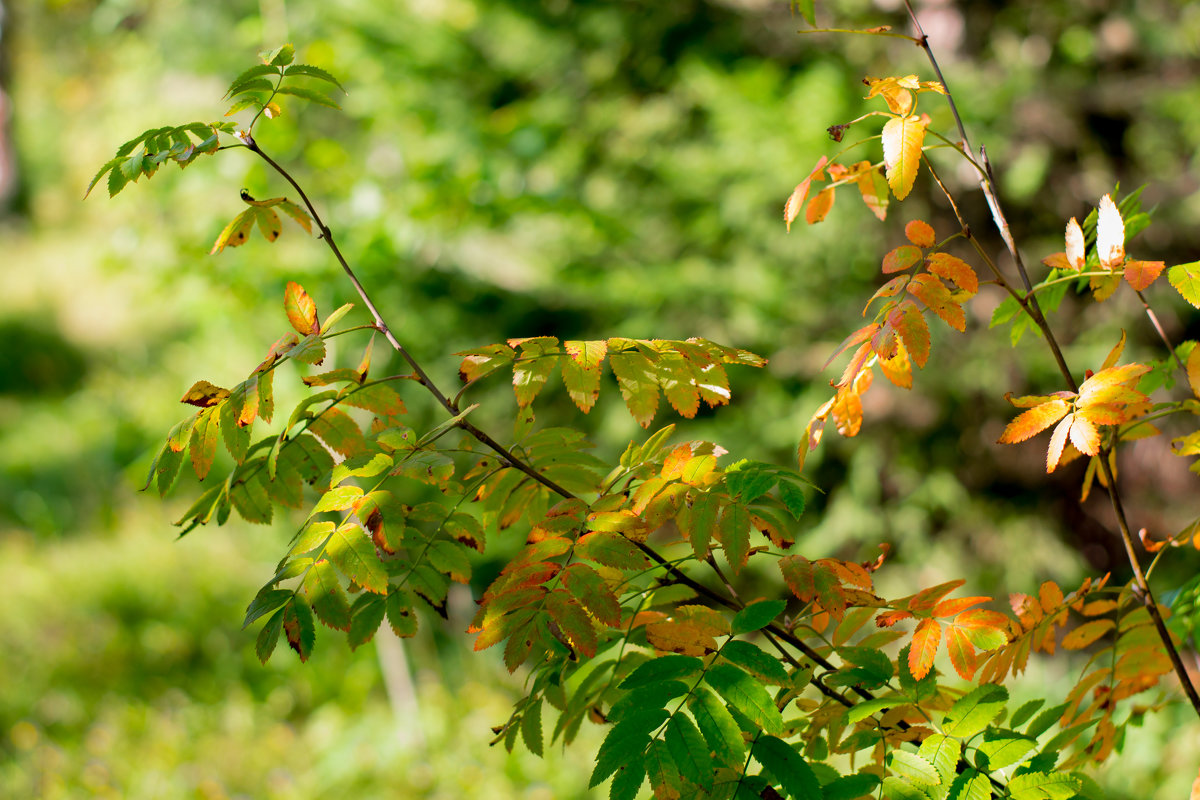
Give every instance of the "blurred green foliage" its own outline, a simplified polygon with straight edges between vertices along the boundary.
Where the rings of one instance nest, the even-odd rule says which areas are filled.
[[[240,152],[178,174],[172,168],[115,201],[78,202],[87,180],[120,141],[149,126],[218,116],[221,91],[260,49],[293,40],[303,59],[339,75],[349,90],[340,113],[293,104],[258,133],[261,145],[283,163],[293,164],[401,338],[449,386],[460,350],[517,335],[707,337],[769,356],[767,371],[732,370],[734,404],[688,425],[689,437],[716,439],[738,455],[788,463],[808,415],[829,393],[819,366],[852,324],[903,219],[921,215],[943,235],[953,228],[946,203],[924,182],[902,218],[880,226],[857,199],[844,195],[825,224],[784,233],[781,203],[820,155],[836,151],[824,128],[863,113],[861,76],[927,70],[915,49],[868,38],[801,37],[785,2],[677,2],[235,0],[57,0],[6,5],[15,139],[23,175],[23,212],[4,220],[0,373],[0,531],[10,575],[21,575],[17,641],[6,649],[0,705],[4,794],[28,792],[31,759],[46,758],[66,797],[116,784],[122,796],[155,796],[154,783],[136,784],[129,764],[146,757],[170,790],[298,797],[395,780],[396,765],[368,748],[390,728],[371,660],[325,648],[310,666],[255,667],[237,620],[288,530],[206,531],[171,546],[164,513],[146,510],[132,492],[164,432],[184,414],[174,400],[199,377],[226,384],[247,373],[282,330],[281,292],[287,279],[301,280],[326,310],[353,299],[324,250],[296,234],[207,257],[212,240],[241,206],[239,188],[263,198],[288,192]],[[1161,206],[1136,253],[1178,264],[1200,252],[1194,176],[1200,12],[1172,0],[1081,4],[1027,0],[930,6],[923,18],[976,145],[986,143],[1029,263],[1060,248],[1062,224],[1120,181]],[[828,494],[814,497],[805,553],[866,557],[881,540],[895,545],[895,587],[916,567],[925,582],[973,568],[973,588],[1000,596],[1050,577],[1068,583],[1086,569],[1123,569],[1098,500],[1079,506],[1075,469],[1043,481],[1036,450],[996,450],[1007,390],[1052,389],[1053,368],[1029,339],[1015,353],[1001,336],[944,334],[935,344],[937,372],[919,376],[911,396],[876,387],[861,440],[828,441],[809,469]],[[1174,531],[1189,491],[1184,464],[1135,449],[1128,480],[1133,516],[1154,530]],[[1134,306],[1111,303],[1069,344],[1072,363],[1098,362],[1125,325],[1135,359],[1155,347]],[[587,426],[602,453],[615,455],[637,431],[609,384],[593,414],[581,420],[566,401],[540,404],[539,421]],[[987,211],[966,174],[948,174],[969,218],[997,253]],[[840,22],[902,24],[894,3],[836,3]],[[514,402],[502,379],[481,395],[480,421],[500,434]],[[548,765],[496,759],[478,767],[490,780],[503,769],[518,797]],[[1174,338],[1197,337],[1200,323],[1164,291],[1165,322]],[[470,716],[443,730],[443,759],[484,750],[452,744],[484,724]],[[452,790],[448,763],[426,763],[421,797]],[[503,718],[504,693],[479,689],[492,725]],[[983,296],[968,332],[981,333],[996,297]],[[579,791],[567,769],[550,784],[555,798]],[[411,402],[416,428],[436,420],[428,405]],[[280,404],[299,397],[298,381],[282,379]],[[950,116],[923,99],[941,130],[950,131]],[[452,719],[454,701],[421,684]],[[492,666],[465,681],[496,681]],[[1143,777],[1166,768],[1143,758]],[[150,530],[112,540],[106,531]],[[230,559],[246,571],[223,575]]]

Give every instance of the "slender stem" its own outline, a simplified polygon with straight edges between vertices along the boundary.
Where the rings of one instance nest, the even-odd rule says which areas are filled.
[[[1142,291],[1138,290],[1136,293],[1143,306],[1146,313],[1156,331],[1179,368],[1186,376],[1187,372],[1187,368],[1179,356],[1155,313],[1149,304]]]
[[[1120,529],[1128,560],[1133,571],[1137,591],[1150,615],[1178,678],[1196,713],[1200,716],[1200,697],[1171,638],[1140,565],[1127,518],[1108,459],[1112,447],[1105,447],[1100,454],[1100,466],[1106,481],[1106,488]],[[1071,391],[1078,391],[1078,385],[1066,362],[1059,345],[1043,314],[995,190],[995,178],[985,149],[980,148],[980,156],[986,175],[979,183],[992,213],[994,221],[1013,259],[1025,288],[1024,295],[1010,291],[1042,332],[1064,378]],[[946,93],[948,104],[962,138],[964,152],[971,149],[965,127],[956,105],[910,0],[903,0],[917,34],[917,43],[924,51]],[[1143,302],[1157,327],[1157,321],[1143,297]]]

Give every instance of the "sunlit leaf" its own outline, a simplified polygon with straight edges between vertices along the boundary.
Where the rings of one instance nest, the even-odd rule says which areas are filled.
[[[1033,437],[1060,420],[1069,412],[1070,406],[1066,401],[1060,398],[1054,399],[1031,408],[1016,417],[1005,429],[997,443],[1018,443]]]
[[[927,223],[921,220],[912,220],[906,224],[904,231],[906,236],[912,244],[922,248],[930,248],[935,244],[936,240],[934,229]]]
[[[887,172],[887,180],[897,200],[903,200],[911,192],[919,166],[922,146],[929,118],[923,116],[905,116],[890,119],[884,126],[882,134],[884,161]]]
[[[1065,239],[1066,245],[1065,258],[1068,266],[1077,271],[1083,271],[1086,263],[1086,254],[1084,233],[1076,218],[1072,217],[1066,226]]]
[[[1125,262],[1125,227],[1120,214],[1110,195],[1106,194],[1101,199],[1098,207],[1096,248],[1101,266],[1107,269],[1117,269]]]
[[[320,326],[315,303],[302,286],[293,281],[289,281],[286,286],[284,306],[290,323],[301,336],[305,336],[319,332]]]
[[[1161,261],[1147,261],[1131,260],[1125,263],[1124,278],[1134,290],[1141,291],[1153,284],[1165,267],[1165,263]]]

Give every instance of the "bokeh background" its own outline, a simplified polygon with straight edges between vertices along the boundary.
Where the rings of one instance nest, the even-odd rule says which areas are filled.
[[[2,0],[0,27],[0,610],[0,797],[584,798],[597,731],[543,759],[487,745],[521,685],[490,653],[470,654],[459,618],[424,618],[420,636],[404,644],[382,638],[354,652],[327,635],[306,666],[284,651],[262,668],[240,623],[244,606],[270,573],[296,523],[203,529],[177,541],[171,527],[197,488],[185,481],[165,504],[136,490],[166,430],[187,413],[175,400],[200,377],[225,385],[241,380],[283,330],[282,286],[298,279],[327,311],[353,298],[324,249],[292,226],[273,247],[260,240],[213,258],[206,253],[246,189],[258,197],[287,192],[239,151],[162,172],[112,200],[82,190],[119,143],[148,127],[219,117],[224,88],[260,51],[291,40],[303,60],[334,72],[349,89],[341,113],[294,103],[258,132],[264,149],[295,168],[401,337],[444,383],[454,381],[454,352],[512,336],[709,338],[769,356],[765,372],[733,371],[734,404],[686,425],[689,438],[712,438],[740,456],[789,464],[808,417],[829,393],[823,361],[854,323],[904,219],[926,218],[943,236],[954,228],[945,203],[925,181],[886,225],[846,192],[825,224],[784,232],[781,203],[831,144],[824,129],[865,112],[863,75],[930,73],[917,49],[893,39],[798,35],[805,23],[781,0],[320,0]],[[1027,262],[1060,249],[1064,219],[1085,214],[1103,192],[1143,185],[1156,222],[1132,247],[1138,257],[1178,263],[1200,259],[1200,5],[1173,0],[965,2],[917,2],[975,145],[986,144]],[[864,436],[845,442],[832,435],[805,468],[820,486],[800,540],[805,554],[868,558],[884,540],[896,549],[884,590],[966,576],[974,592],[997,595],[1126,568],[1101,498],[1077,502],[1081,465],[1043,476],[1040,449],[993,446],[1009,414],[1003,392],[1054,389],[1054,369],[1031,335],[1014,350],[1005,331],[985,333],[997,296],[985,291],[975,303],[967,337],[936,332],[933,367],[909,394],[881,386],[872,390]],[[1200,729],[1175,706],[1131,730],[1122,755],[1097,776],[1111,797],[1182,796],[1195,776]],[[1159,534],[1175,532],[1198,514],[1186,466],[1156,442],[1130,449],[1122,468],[1133,520]],[[1117,298],[1097,310],[1068,298],[1059,317],[1072,364],[1097,364],[1125,326],[1133,358],[1160,356],[1136,305]],[[638,433],[609,382],[593,414],[580,419],[561,393],[548,392],[538,419],[586,427],[602,455],[615,455]],[[817,3],[822,22],[906,27],[897,1]],[[969,175],[945,155],[933,156],[989,247],[1002,252]],[[1150,294],[1173,339],[1200,338],[1200,318],[1163,284]],[[1077,663],[1035,666],[1017,696],[1064,693]],[[482,395],[481,422],[502,433],[512,394],[502,386]],[[1184,553],[1158,575],[1167,590],[1196,573],[1198,554]],[[411,396],[414,427],[435,423],[433,408]],[[944,106],[921,96],[941,131],[953,127]],[[301,393],[280,375],[281,404]]]

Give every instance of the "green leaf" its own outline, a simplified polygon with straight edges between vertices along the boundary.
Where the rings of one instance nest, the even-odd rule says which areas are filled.
[[[806,499],[802,488],[790,481],[782,480],[778,483],[780,499],[793,517],[798,521],[806,509]]]
[[[285,44],[271,51],[264,51],[258,54],[264,64],[269,64],[273,66],[287,66],[294,60],[294,47],[290,44]]]
[[[336,486],[349,478],[358,477],[375,477],[393,466],[393,459],[388,455],[381,453],[365,453],[347,459],[341,463],[334,466],[331,476],[331,485]]]
[[[649,734],[660,726],[670,715],[663,709],[650,709],[645,712],[630,716],[613,726],[597,752],[596,763],[589,782],[589,788],[594,787],[610,776],[623,764],[634,758],[640,758],[650,744]]]
[[[274,90],[274,84],[266,79],[260,77],[250,79],[231,85],[227,93],[228,96],[233,97],[243,93],[264,92],[269,93]]]
[[[341,511],[353,507],[363,496],[363,490],[356,485],[350,485],[333,488],[324,493],[310,513],[310,519],[320,513],[331,511]]]
[[[342,525],[335,530],[326,546],[325,555],[346,576],[371,592],[382,594],[387,592],[388,574],[376,552],[374,545],[361,527],[351,522]]]
[[[714,531],[715,537],[722,547],[725,557],[735,574],[740,572],[747,562],[749,551],[750,515],[746,507],[739,503],[733,503],[724,507],[720,520]]]
[[[294,594],[283,608],[283,630],[288,643],[298,654],[302,662],[307,660],[310,656],[315,642],[315,626],[311,610],[305,602]]]
[[[800,13],[810,26],[816,26],[815,15],[814,0],[794,0],[794,6]]]
[[[540,697],[526,707],[521,719],[521,735],[526,746],[531,752],[540,757],[543,755],[542,701]]]
[[[639,687],[628,693],[612,705],[608,715],[609,721],[618,722],[633,714],[649,708],[664,708],[666,704],[675,698],[689,694],[690,684],[677,680],[670,680]]]
[[[643,756],[635,756],[620,766],[619,766],[613,777],[609,796],[610,800],[634,800],[641,786],[645,782],[646,772]]]
[[[679,679],[691,679],[704,667],[701,658],[676,654],[663,654],[640,665],[620,683],[620,688],[628,690],[661,682]]]
[[[351,457],[367,451],[368,447],[366,440],[359,426],[349,415],[337,408],[329,408],[322,412],[308,427],[308,431],[318,437],[333,450],[347,457]]]
[[[857,773],[857,774],[841,776],[827,783],[822,786],[823,800],[857,800],[874,792],[881,782],[879,777],[870,773]]]
[[[412,593],[405,589],[391,586],[386,601],[386,615],[389,623],[395,635],[401,638],[408,638],[414,636],[418,629],[418,618],[413,608],[414,600]]]
[[[278,608],[288,601],[295,594],[291,590],[263,588],[248,606],[242,628],[243,630],[260,617]]]
[[[819,800],[822,796],[821,787],[812,769],[796,749],[786,742],[774,736],[762,736],[754,743],[752,754],[755,759],[772,774],[775,780],[793,800]]]
[[[1013,777],[1007,787],[1014,800],[1068,800],[1074,797],[1083,784],[1078,777],[1065,773],[1047,774],[1042,772],[1031,772]]]
[[[693,496],[691,506],[684,506],[677,518],[677,523],[687,535],[697,560],[704,560],[709,552],[721,506],[718,494],[706,492]]]
[[[345,93],[347,92],[342,85],[328,72],[318,67],[304,64],[293,64],[285,69],[284,73],[286,77],[300,76],[310,77],[330,83]]]
[[[856,702],[852,707],[846,710],[845,719],[847,723],[852,724],[859,722],[875,714],[890,708],[903,704],[902,700],[891,698],[875,698],[875,699]]]
[[[987,775],[972,769],[967,769],[956,777],[951,786],[947,797],[951,800],[991,800],[992,795],[990,782]]]
[[[962,751],[962,746],[959,740],[940,734],[932,734],[922,742],[917,754],[927,762],[934,765],[944,784],[949,784],[957,774],[957,767]]]
[[[348,642],[352,650],[370,641],[378,630],[383,620],[385,612],[386,599],[380,595],[367,593],[363,593],[358,596],[351,609],[351,618],[348,630]]]
[[[612,590],[597,571],[583,562],[574,562],[559,574],[559,578],[567,589],[589,613],[602,623],[611,627],[620,626],[620,606]]]
[[[340,110],[340,106],[331,98],[319,92],[306,88],[294,86],[282,86],[275,92],[279,95],[289,95],[298,97],[320,105]]]
[[[913,782],[928,785],[937,785],[941,783],[941,779],[934,765],[919,755],[902,749],[897,748],[891,751],[889,767],[892,772]]]
[[[708,670],[704,677],[705,682],[714,689],[727,701],[729,705],[771,734],[783,733],[784,726],[782,716],[771,697],[763,685],[740,668],[727,664],[717,664]]]
[[[1200,309],[1200,261],[1170,267],[1168,271],[1168,279],[1170,283],[1189,304]]]
[[[279,68],[266,64],[259,64],[253,66],[246,70],[233,80],[230,85],[225,94],[226,98],[234,93],[235,88],[253,79],[268,75],[279,75]],[[268,91],[272,85],[268,83]]]
[[[729,466],[725,473],[725,482],[729,492],[733,497],[743,503],[750,503],[767,493],[777,482],[776,468],[771,465],[747,460],[742,460]]]
[[[1039,737],[1057,723],[1062,716],[1063,712],[1068,708],[1069,703],[1063,703],[1042,712],[1030,723],[1025,732],[1029,736],[1035,738]]]
[[[324,340],[317,334],[311,334],[306,336],[284,354],[288,358],[315,365],[321,364],[326,356],[326,348]]]
[[[270,618],[260,631],[256,639],[255,652],[261,663],[266,664],[273,652],[277,644],[279,636],[283,628],[283,621],[284,613],[283,609],[279,609]]]
[[[653,788],[665,787],[679,791],[682,786],[682,780],[664,741],[656,740],[651,742],[645,753],[643,760],[647,776]]]
[[[783,686],[791,683],[786,669],[779,659],[750,642],[739,640],[729,640],[722,647],[720,652],[724,659],[740,667],[750,674],[767,683]]]
[[[690,718],[681,713],[675,713],[668,721],[664,738],[669,752],[682,778],[704,788],[711,788],[713,783],[713,766],[707,743]]]
[[[894,776],[888,776],[883,779],[883,796],[889,800],[930,800],[930,796],[920,789]]]
[[[985,734],[985,741],[977,746],[977,765],[984,771],[991,772],[1018,763],[1036,746],[1036,740],[1017,735],[1003,734],[994,736]]]
[[[1036,712],[1045,704],[1045,698],[1038,698],[1025,703],[1015,711],[1009,721],[1009,725],[1014,728],[1018,728],[1027,721],[1031,719]]]
[[[303,582],[303,587],[309,603],[317,618],[330,628],[344,631],[349,630],[351,619],[349,602],[332,565],[327,560],[323,559],[314,563],[308,571]]]
[[[703,686],[698,686],[688,699],[688,707],[711,752],[726,766],[736,769],[740,767],[745,757],[745,744],[739,727],[723,702]]]
[[[731,621],[731,633],[735,636],[759,630],[770,624],[785,610],[787,603],[782,600],[759,600],[751,603],[736,614]]]
[[[273,509],[269,492],[272,487],[267,484],[262,469],[263,459],[259,458],[246,465],[242,472],[249,472],[248,477],[237,476],[229,493],[230,500],[241,516],[248,522],[256,524],[269,524],[273,517]]]
[[[644,354],[635,350],[624,352],[611,352],[609,361],[630,414],[644,428],[648,427],[656,412],[659,400],[657,369]],[[613,343],[610,339],[609,348],[613,348]]]
[[[1004,687],[993,685],[984,685],[977,688],[961,698],[947,711],[942,722],[942,731],[946,734],[962,739],[968,739],[984,730],[1003,710],[1008,698],[1008,692]]]
[[[588,533],[579,539],[575,548],[575,555],[579,558],[590,560],[604,565],[627,571],[641,570],[650,565],[649,560],[634,543],[620,534],[602,531]]]

